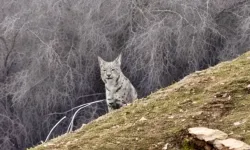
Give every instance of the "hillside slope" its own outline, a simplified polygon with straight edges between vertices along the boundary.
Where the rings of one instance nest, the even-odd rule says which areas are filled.
[[[78,130],[72,133],[64,135],[31,149],[32,150],[75,150],[79,149],[86,150],[150,150],[162,149],[166,143],[169,143],[168,149],[175,150],[186,150],[191,149],[185,139],[188,127],[203,126],[219,129],[229,134],[233,137],[239,138],[245,142],[250,144],[250,89],[246,87],[250,84],[250,51],[235,60],[221,63],[216,66],[203,71],[199,71],[189,75],[179,82],[158,91],[145,98],[139,100],[131,105],[118,110],[103,116]]]

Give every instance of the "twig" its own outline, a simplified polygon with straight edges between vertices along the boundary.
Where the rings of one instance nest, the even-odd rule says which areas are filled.
[[[42,43],[48,47],[51,48],[53,47],[50,46],[44,41],[35,33],[29,29],[28,29],[31,33],[37,37],[41,42]]]
[[[49,115],[53,115],[64,114],[74,110],[78,108],[82,107],[86,105],[91,104],[102,102],[105,100],[103,99],[104,100],[99,100],[94,102],[83,104],[82,104],[71,109],[64,112],[57,112],[49,114]],[[87,97],[87,96],[86,95],[86,97]]]
[[[80,110],[89,106],[93,104],[101,102],[105,100],[104,98],[103,100],[101,100],[93,102],[86,104],[85,105],[85,106],[80,107],[74,114],[72,117],[71,121],[67,130],[67,133],[72,131],[73,129],[73,124],[75,117]]]
[[[57,125],[67,117],[65,116],[57,122],[50,131],[47,137],[46,138],[45,142],[47,142],[52,132],[55,128],[57,126],[59,126]]]

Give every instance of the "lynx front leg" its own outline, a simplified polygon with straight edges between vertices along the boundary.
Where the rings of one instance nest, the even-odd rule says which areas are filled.
[[[108,108],[108,112],[110,112],[114,110],[112,107],[112,104],[113,100],[111,99],[113,99],[111,94],[106,88],[106,101]]]
[[[106,100],[108,108],[108,112],[110,112],[114,110],[113,106],[112,105],[112,100],[110,99],[108,99]]]
[[[108,112],[112,112],[114,110],[111,105],[108,104]]]

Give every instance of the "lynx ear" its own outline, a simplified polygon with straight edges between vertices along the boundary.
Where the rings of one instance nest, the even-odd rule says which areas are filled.
[[[100,57],[98,55],[98,61],[100,66],[102,66],[104,62],[104,60]]]
[[[122,57],[120,53],[117,58],[115,60],[116,63],[120,65],[121,65],[121,57]]]

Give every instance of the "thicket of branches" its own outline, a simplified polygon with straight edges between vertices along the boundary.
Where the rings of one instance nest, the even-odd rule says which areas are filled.
[[[64,112],[78,105],[97,100],[104,99],[104,86],[100,78],[97,56],[100,56],[107,60],[113,60],[119,53],[123,53],[122,67],[125,74],[129,77],[142,97],[159,88],[167,86],[193,71],[206,68],[219,62],[233,58],[250,49],[250,2],[246,0],[162,0],[40,0],[20,0],[16,1],[0,0],[0,126],[0,145],[2,149],[17,150],[34,145],[43,140],[55,123],[65,115],[71,117],[74,111]],[[106,107],[104,103],[91,105],[85,109],[81,110],[74,124],[75,128],[79,127],[82,123],[86,123],[106,112]],[[54,136],[65,133],[70,120],[62,122],[54,132]]]

